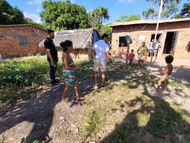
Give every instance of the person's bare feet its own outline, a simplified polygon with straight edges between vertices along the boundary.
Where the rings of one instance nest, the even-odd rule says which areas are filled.
[[[76,96],[76,101],[80,101],[84,100],[84,97],[82,97],[78,96],[77,98]]]
[[[62,100],[61,98],[62,101],[66,101],[66,96],[62,96]]]
[[[158,93],[160,91],[160,87],[161,86],[157,85],[156,90]]]

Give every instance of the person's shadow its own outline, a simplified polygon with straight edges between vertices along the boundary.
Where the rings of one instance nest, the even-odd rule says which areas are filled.
[[[156,96],[151,96],[149,93],[145,83],[144,88],[144,92],[142,97],[132,100],[131,101],[127,103],[129,108],[131,107],[129,106],[134,106],[141,103],[141,107],[133,111],[127,115],[121,124],[115,126],[115,129],[107,136],[100,141],[102,143],[167,143],[189,143],[190,141],[190,124],[186,118],[187,114],[186,115],[181,111],[177,109],[172,108],[170,104],[160,97]],[[148,122],[143,124],[143,125],[140,123],[143,118],[139,118],[139,115],[143,115],[148,118]],[[148,101],[143,101],[143,96],[147,96],[145,97],[148,98]]]
[[[35,140],[40,140],[38,141],[46,140],[50,140],[48,133],[52,123],[54,112],[54,108],[57,103],[61,101],[61,99],[60,88],[56,87],[49,91],[48,91],[41,96],[40,98],[32,100],[20,107],[20,109],[18,109],[12,112],[8,113],[0,118],[0,134],[11,128],[20,123],[24,121],[27,121],[31,123],[34,123],[34,125],[31,131],[27,137],[27,142],[31,142]]]

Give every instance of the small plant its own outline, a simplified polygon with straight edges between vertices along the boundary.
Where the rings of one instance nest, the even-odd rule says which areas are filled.
[[[27,140],[29,139],[26,137],[27,138],[22,138],[20,143],[42,143],[42,141],[35,140],[31,142]]]
[[[103,122],[102,118],[100,116],[97,112],[98,111],[94,111],[88,115],[85,121],[83,129],[81,129],[81,137],[83,141],[87,140],[89,137],[93,137],[96,141],[97,137],[97,134]]]
[[[4,134],[1,138],[0,136],[0,143],[4,143],[5,141],[5,137]]]

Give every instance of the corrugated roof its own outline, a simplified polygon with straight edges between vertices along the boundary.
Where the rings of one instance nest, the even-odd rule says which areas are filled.
[[[112,26],[110,27],[119,26],[132,25],[147,24],[155,24],[159,21],[157,20],[138,20],[134,21],[122,22],[115,22],[109,26]],[[160,20],[159,23],[170,23],[177,22],[190,21],[190,18],[185,18],[181,19],[174,19]]]

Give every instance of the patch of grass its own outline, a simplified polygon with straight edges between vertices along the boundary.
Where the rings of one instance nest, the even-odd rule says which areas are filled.
[[[168,85],[173,88],[177,88],[178,87],[182,85],[178,82],[174,80],[169,80],[169,81]]]
[[[20,142],[21,143],[42,143],[42,141],[37,140],[31,141],[33,142],[28,141],[28,138],[22,138]]]
[[[97,141],[98,139],[97,134],[99,130],[103,123],[103,118],[98,112],[94,110],[95,111],[93,111],[87,116],[85,120],[84,127],[80,130],[81,132],[81,139],[84,141],[88,139],[89,138],[91,138]]]

